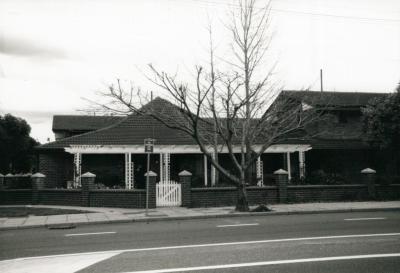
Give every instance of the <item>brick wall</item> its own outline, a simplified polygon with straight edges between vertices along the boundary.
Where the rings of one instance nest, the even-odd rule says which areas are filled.
[[[393,184],[391,185],[382,185],[376,186],[376,195],[378,200],[400,200],[400,184]]]
[[[145,208],[146,200],[146,190],[95,190],[90,192],[90,206],[95,207],[114,207],[135,208]]]
[[[6,190],[0,191],[0,204],[3,205],[18,205],[31,204],[32,196],[32,190],[28,189],[10,189]]]
[[[236,204],[237,196],[237,189],[234,187],[216,187],[214,188],[192,188],[191,193],[192,207],[209,207],[228,206],[232,206]],[[248,198],[250,205],[270,203],[277,203],[277,187],[272,186],[270,187],[248,187],[247,190]]]
[[[81,194],[81,190],[71,189],[45,189],[39,191],[39,204],[48,205],[61,205],[80,206],[82,205]]]
[[[368,200],[367,186],[359,184],[361,185],[313,185],[291,186],[288,187],[288,202],[292,203],[315,202],[343,201],[349,201]]]
[[[317,202],[350,201],[357,201],[368,200],[367,186],[360,184],[361,185],[315,185],[293,186],[288,186],[288,203]],[[232,206],[236,204],[237,192],[236,188],[232,187],[228,188],[191,188],[192,207],[207,207]],[[278,194],[277,187],[271,186],[267,187],[247,187],[249,205],[262,204],[273,204],[278,202]],[[376,186],[378,200],[400,200],[400,184],[394,184],[386,186]]]
[[[66,187],[66,181],[73,179],[73,155],[63,152],[55,152],[53,153],[44,153],[39,155],[39,172],[46,175],[46,187],[51,188],[55,188]]]

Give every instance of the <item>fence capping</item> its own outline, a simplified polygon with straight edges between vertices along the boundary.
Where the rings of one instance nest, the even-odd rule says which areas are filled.
[[[281,169],[274,171],[274,174],[279,175],[286,175],[289,173],[285,170]]]
[[[193,176],[191,175],[193,174],[188,171],[184,170],[182,171],[177,175],[180,176]]]
[[[83,178],[92,178],[96,177],[96,175],[92,173],[88,172],[85,173],[79,177]]]
[[[362,172],[360,173],[365,174],[375,174],[376,172],[376,171],[370,168],[366,168],[360,171]]]
[[[13,177],[14,175],[10,173],[9,173],[4,176],[6,177]]]
[[[4,175],[0,173],[0,177],[4,177]]]
[[[33,174],[31,177],[34,178],[42,178],[47,177],[43,174],[38,172],[38,173]]]
[[[158,175],[154,172],[152,171],[150,171],[147,173],[147,172],[143,175],[146,176],[147,176],[148,173],[149,178],[150,177],[155,177]]]

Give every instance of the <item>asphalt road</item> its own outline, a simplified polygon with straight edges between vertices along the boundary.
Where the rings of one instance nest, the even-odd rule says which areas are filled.
[[[400,272],[400,212],[366,212],[362,213],[341,213],[256,217],[239,217],[212,219],[119,224],[112,224],[79,226],[75,229],[53,230],[42,228],[23,230],[0,231],[0,260],[39,256],[36,260],[44,264],[54,257],[42,257],[50,255],[59,255],[60,263],[65,263],[65,268],[73,263],[78,264],[79,260],[88,260],[75,270],[61,272],[131,272],[170,269],[162,272],[182,272],[186,271],[197,272]],[[14,261],[14,265],[28,261],[32,262],[32,258]],[[12,268],[3,266],[3,271]],[[80,255],[63,255],[76,253]]]

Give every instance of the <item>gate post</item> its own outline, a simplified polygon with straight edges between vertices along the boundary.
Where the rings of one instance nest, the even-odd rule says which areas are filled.
[[[368,193],[368,197],[371,199],[375,199],[376,198],[375,183],[375,179],[376,171],[370,168],[368,168],[361,170],[361,172],[363,181],[367,186]]]
[[[178,174],[180,179],[181,188],[181,192],[182,204],[181,206],[186,207],[190,207],[191,205],[191,178],[192,174],[189,172],[185,170],[183,170]]]
[[[155,172],[151,171],[149,171],[148,176],[149,174],[149,178],[148,193],[148,208],[156,208],[156,181],[157,175]],[[145,173],[145,178],[147,175],[147,173]]]
[[[274,172],[276,183],[278,187],[278,191],[279,203],[286,203],[287,201],[287,192],[288,176],[288,172],[282,169],[280,169]]]
[[[88,172],[84,173],[86,174],[81,175],[80,179],[81,181],[81,195],[82,205],[88,207],[90,207],[90,190],[94,189],[95,184],[94,184],[96,176],[95,174]]]
[[[46,176],[44,174],[38,173],[36,173],[31,176],[32,184],[32,204],[38,204],[40,201],[39,191],[44,188],[45,184],[45,180]]]

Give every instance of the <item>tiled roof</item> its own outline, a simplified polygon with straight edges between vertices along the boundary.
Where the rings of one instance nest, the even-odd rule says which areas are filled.
[[[156,139],[156,144],[161,145],[196,145],[195,141],[189,136],[181,131],[169,128],[152,117],[135,113],[125,117],[105,117],[108,118],[115,118],[111,125],[107,127],[83,134],[66,138],[40,146],[39,149],[59,149],[67,147],[71,145],[142,145],[145,138],[152,138]],[[322,123],[318,124],[316,130],[321,133],[310,140],[314,148],[353,148],[366,146],[362,141],[362,132],[361,123],[355,125],[354,123],[343,124],[337,123]],[[355,93],[299,91],[283,91],[282,95],[292,96],[306,100],[319,100],[320,103],[331,103],[332,105],[349,106],[364,105],[367,101],[373,97],[385,95],[384,93]],[[183,115],[180,114],[181,109],[164,99],[156,98],[141,109],[144,111],[151,109],[166,116],[170,117],[169,121],[172,125],[177,120],[182,119]],[[292,139],[283,142],[300,143],[300,139]],[[335,96],[340,97],[335,100]]]
[[[75,115],[54,115],[53,120],[52,131],[91,131],[100,129],[111,125],[122,120],[122,119],[126,117],[120,116],[97,116]]]
[[[281,96],[286,96],[295,99],[299,100],[306,103],[316,105],[344,107],[358,107],[367,105],[368,101],[376,97],[381,97],[389,94],[387,93],[381,93],[359,92],[342,92],[322,91],[324,92],[316,91],[282,91]]]
[[[167,127],[152,117],[135,113],[122,119],[110,126],[94,131],[62,139],[39,146],[39,149],[58,149],[67,147],[71,145],[142,145],[145,138],[155,138],[158,145],[191,145],[195,144],[194,140],[189,136],[179,131]],[[177,107],[169,102],[160,98],[156,98],[143,108],[144,111],[150,107],[160,112],[173,118],[176,115]]]

